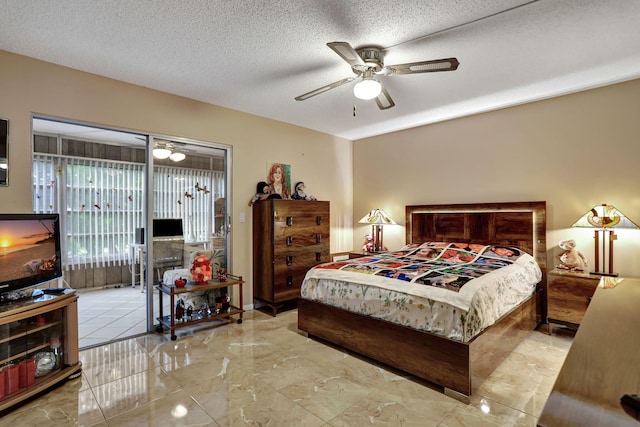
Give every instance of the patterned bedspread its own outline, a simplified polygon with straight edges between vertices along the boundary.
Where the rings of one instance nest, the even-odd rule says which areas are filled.
[[[542,276],[541,270],[532,256],[516,248],[459,243],[428,242],[408,245],[398,251],[388,252],[360,258],[318,265],[308,272],[302,286],[301,297],[407,326],[439,334],[465,343],[531,295]]]

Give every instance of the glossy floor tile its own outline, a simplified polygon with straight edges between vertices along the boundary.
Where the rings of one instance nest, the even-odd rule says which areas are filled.
[[[79,344],[80,348],[84,348],[107,343],[136,335],[147,333],[146,311],[147,303],[147,294],[141,292],[139,287],[132,287],[128,285],[103,289],[80,289],[76,291],[79,296],[78,302]],[[154,316],[158,316],[158,291],[154,290],[153,300]],[[162,300],[165,312],[169,311],[168,296]]]
[[[280,313],[276,318],[255,309],[244,314],[244,323],[220,323],[196,330],[179,329],[177,341],[171,341],[168,335],[150,334],[81,350],[83,372],[81,376],[4,415],[1,425],[128,426],[420,426],[534,426],[571,343],[571,334],[559,333],[549,336],[545,328],[532,332],[480,387],[468,405],[446,396],[436,387],[299,334],[296,310]]]

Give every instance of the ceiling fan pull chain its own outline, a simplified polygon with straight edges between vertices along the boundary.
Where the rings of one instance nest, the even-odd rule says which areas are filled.
[[[354,102],[353,109],[353,117],[356,117],[356,105]]]

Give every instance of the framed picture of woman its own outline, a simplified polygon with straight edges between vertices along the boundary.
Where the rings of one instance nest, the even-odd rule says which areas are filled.
[[[291,166],[286,164],[278,163],[272,163],[268,168],[267,182],[271,188],[271,194],[276,194],[280,195],[282,199],[291,199]]]

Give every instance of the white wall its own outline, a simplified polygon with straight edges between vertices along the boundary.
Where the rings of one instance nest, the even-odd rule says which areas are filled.
[[[640,225],[640,79],[588,91],[370,138],[354,141],[354,222],[372,208],[384,208],[398,223],[405,224],[405,205],[420,204],[525,201],[547,201],[547,238],[549,250],[549,265],[556,265],[560,249],[555,247],[560,239],[576,238],[580,250],[594,263],[593,231],[586,229],[570,229],[570,225],[594,205],[604,203],[612,204]],[[615,245],[615,270],[622,275],[640,277],[640,230],[621,230]],[[404,226],[384,228],[385,244],[391,249],[404,245]],[[360,246],[369,228],[356,225],[354,232],[354,247]]]
[[[244,305],[252,304],[252,241],[251,208],[246,205],[255,193],[256,183],[266,179],[268,162],[280,162],[292,165],[292,180],[304,180],[309,194],[331,202],[331,252],[351,250],[352,186],[352,147],[350,141],[294,126],[116,81],[6,52],[0,51],[0,117],[9,119],[9,187],[0,187],[0,212],[28,212],[32,211],[31,200],[31,117],[34,113],[125,130],[188,138],[206,142],[220,143],[232,146],[233,164],[231,179],[233,198],[231,202],[232,220],[232,273],[244,276],[247,281],[244,291]],[[247,222],[239,223],[240,213],[245,213]]]

